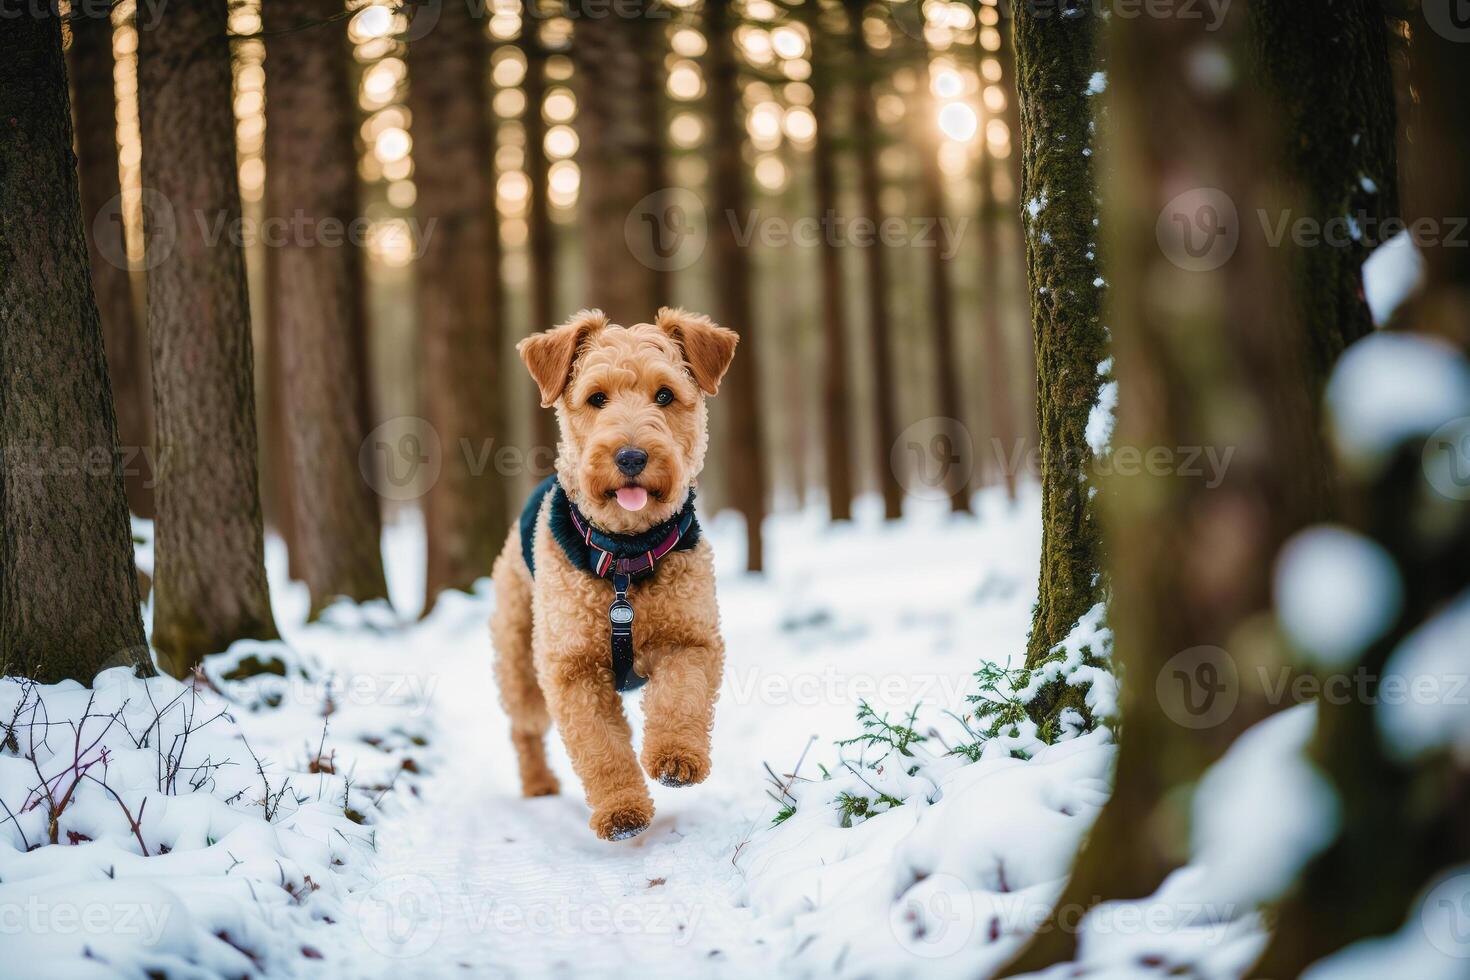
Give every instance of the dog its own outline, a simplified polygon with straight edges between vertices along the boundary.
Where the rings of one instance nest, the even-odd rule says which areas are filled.
[[[628,839],[648,828],[655,810],[642,772],[668,786],[697,785],[710,773],[710,738],[724,660],[710,548],[693,515],[694,487],[707,451],[707,398],[715,395],[734,355],[739,335],[704,316],[664,307],[652,322],[619,327],[596,309],[521,341],[516,348],[538,388],[542,406],[555,408],[561,433],[554,473],[533,494],[492,569],[496,601],[491,628],[500,698],[509,717],[523,793],[527,797],[556,794],[560,785],[546,762],[544,737],[554,720],[585,790],[593,831],[604,840]],[[620,695],[644,682],[645,725],[640,769]]]

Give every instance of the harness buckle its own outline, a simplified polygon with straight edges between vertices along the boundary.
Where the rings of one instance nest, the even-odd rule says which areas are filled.
[[[630,582],[629,575],[619,574],[614,576],[613,582],[616,596],[609,608],[609,618],[613,634],[631,636],[635,614],[633,606],[627,598],[627,592]]]

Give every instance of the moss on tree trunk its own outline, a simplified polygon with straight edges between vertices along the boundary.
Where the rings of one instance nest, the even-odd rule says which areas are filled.
[[[54,12],[8,18],[0,35],[0,453],[0,674],[29,676],[48,684],[70,678],[89,684],[100,668],[125,665],[152,673],[138,607],[137,582],[102,330],[92,287],[76,171],[60,23]]]
[[[1100,536],[1087,477],[1094,458],[1085,431],[1100,388],[1099,364],[1107,357],[1108,337],[1102,318],[1102,291],[1098,286],[1098,208],[1093,162],[1093,102],[1088,93],[1090,79],[1099,66],[1097,47],[1100,21],[1085,3],[1068,14],[1024,4],[1015,9],[1014,34],[1021,119],[1020,145],[1023,167],[1022,205],[1037,374],[1042,504],[1042,551],[1037,601],[1027,648],[1026,667],[1033,670],[1056,656],[1051,651],[1104,595]],[[1088,717],[1082,689],[1058,680],[1043,690],[1030,706],[1031,717],[1045,733],[1054,732],[1058,715],[1068,708]]]
[[[1188,858],[1191,788],[1242,731],[1283,705],[1267,688],[1290,667],[1270,619],[1272,567],[1283,541],[1303,527],[1329,516],[1327,485],[1320,467],[1301,465],[1324,454],[1313,398],[1326,366],[1316,359],[1321,324],[1294,304],[1295,273],[1308,258],[1290,240],[1275,248],[1259,230],[1257,214],[1291,209],[1291,162],[1262,168],[1280,146],[1271,129],[1271,93],[1251,84],[1200,84],[1194,53],[1209,43],[1240,79],[1251,50],[1244,11],[1235,11],[1217,34],[1187,18],[1144,18],[1115,24],[1111,57],[1109,228],[1110,298],[1120,395],[1113,455],[1163,453],[1164,464],[1130,473],[1119,464],[1105,496],[1115,647],[1122,677],[1120,744],[1113,793],[1088,837],[1057,908],[1071,919],[1097,901],[1147,897]],[[1076,933],[1058,927],[1056,912],[1005,975],[1037,971],[1074,958]],[[1181,452],[1215,452],[1212,472],[1185,468]]]
[[[294,529],[299,566],[310,591],[313,617],[338,597],[361,601],[387,598],[378,498],[359,470],[359,457],[368,432],[366,377],[366,314],[363,254],[349,236],[337,237],[358,216],[354,97],[346,32],[340,23],[307,31],[294,29],[305,21],[328,21],[341,7],[335,0],[266,0],[263,9],[269,63],[273,69],[266,146],[267,214],[294,229],[270,262],[270,315],[276,322],[272,334],[281,345],[279,360],[291,450]]]
[[[145,187],[144,216],[149,272],[149,337],[152,356],[160,478],[157,497],[154,642],[163,663],[175,676],[183,676],[206,654],[222,651],[236,640],[277,638],[263,559],[262,515],[259,497],[252,340],[243,251],[232,233],[240,214],[232,100],[232,82],[226,0],[194,0],[169,6],[151,30],[139,31],[139,98]]]
[[[500,337],[504,313],[494,160],[496,136],[487,99],[490,52],[484,24],[465,3],[446,3],[434,28],[410,44],[408,55],[419,215],[425,224],[417,269],[422,350],[422,387],[426,417],[436,432],[442,454],[442,471],[424,499],[428,545],[426,612],[442,589],[469,589],[478,578],[488,575],[509,528],[508,478],[497,470],[496,455],[507,442],[501,403]]]

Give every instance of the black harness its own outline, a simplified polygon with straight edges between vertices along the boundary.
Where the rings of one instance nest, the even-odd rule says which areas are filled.
[[[550,494],[549,530],[573,566],[612,582],[615,596],[608,610],[612,670],[616,689],[621,692],[636,690],[647,681],[634,670],[633,624],[635,611],[627,596],[632,584],[652,578],[660,561],[669,553],[694,548],[701,534],[694,510],[694,492],[692,488],[683,507],[676,515],[646,531],[633,535],[613,535],[596,528],[574,505],[553,474],[535,488],[520,516],[521,545],[526,566],[535,577],[534,548],[535,524],[544,499]]]

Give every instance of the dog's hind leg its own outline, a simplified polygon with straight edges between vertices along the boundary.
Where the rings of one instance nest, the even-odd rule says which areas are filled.
[[[544,741],[551,722],[544,696],[536,678],[532,648],[532,580],[521,555],[519,533],[513,528],[506,546],[492,569],[497,603],[490,624],[495,656],[495,671],[502,704],[510,718],[512,741],[517,755],[523,795],[529,797],[557,794],[560,785],[547,764]]]

